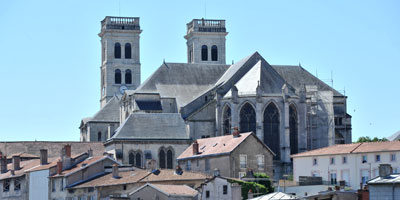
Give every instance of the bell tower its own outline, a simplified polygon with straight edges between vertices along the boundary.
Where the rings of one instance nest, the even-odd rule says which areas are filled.
[[[187,33],[184,37],[187,41],[187,53],[188,63],[196,63],[219,64],[226,64],[226,59],[225,42],[227,33],[225,26],[225,20],[196,19],[194,19],[187,24]]]
[[[125,90],[132,90],[137,88],[140,84],[140,38],[140,32],[141,34],[139,19],[138,17],[112,17],[108,16],[103,20],[101,22],[101,32],[98,34],[101,39],[101,49],[102,54],[101,61],[101,92],[100,103],[102,108],[114,95],[123,94]]]

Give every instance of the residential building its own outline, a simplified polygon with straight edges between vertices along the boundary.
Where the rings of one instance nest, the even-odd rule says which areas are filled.
[[[232,178],[228,178],[220,176],[214,176],[213,178],[204,182],[198,189],[201,194],[201,199],[207,200],[206,199],[212,200],[210,199],[227,200],[241,200],[242,198],[241,187],[238,183],[231,182]]]
[[[400,141],[391,141],[389,142],[378,142],[360,143],[337,145],[323,148],[293,155],[294,180],[299,181],[299,176],[313,176],[322,177],[324,182],[333,185],[339,185],[340,181],[344,181],[346,186],[348,186],[355,190],[360,188],[360,183],[365,185],[368,180],[379,175],[379,164],[392,164],[394,172],[398,173],[400,169]]]
[[[379,167],[379,176],[372,179],[368,181],[369,197],[370,200],[383,200],[381,199],[389,200],[393,200],[400,199],[400,174],[398,173],[394,174],[392,168],[390,164],[381,164]]]
[[[185,185],[171,185],[151,184],[149,183],[145,185],[132,192],[128,195],[131,200],[144,200],[148,199],[163,200],[197,200],[199,195],[197,191],[190,187]]]
[[[254,172],[260,172],[265,173],[271,177],[273,176],[273,156],[275,155],[254,133],[241,133],[236,129],[234,133],[230,135],[208,138],[198,139],[180,155],[177,158],[179,165],[182,166],[185,171],[202,172],[212,175],[215,170],[219,170],[221,176],[236,178],[240,178],[246,175],[247,168],[253,169]]]

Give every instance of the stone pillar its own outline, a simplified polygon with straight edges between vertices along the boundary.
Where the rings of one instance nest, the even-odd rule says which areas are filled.
[[[289,106],[288,102],[285,101],[284,104],[284,125],[284,134],[283,143],[284,141],[283,148],[282,161],[286,162],[290,162],[290,134],[289,117]]]
[[[256,111],[255,109],[256,115],[256,133],[255,133],[260,140],[263,141],[263,123],[262,119],[263,115],[263,103],[260,101],[256,101]]]
[[[234,85],[231,90],[232,100],[231,114],[232,122],[231,127],[239,127],[239,112],[241,112],[237,109],[239,109],[238,90]]]
[[[216,93],[216,111],[215,115],[216,121],[215,136],[219,136],[222,135],[221,132],[222,122],[222,118],[221,120],[223,114],[222,113],[222,109],[221,102],[222,96],[218,93]]]

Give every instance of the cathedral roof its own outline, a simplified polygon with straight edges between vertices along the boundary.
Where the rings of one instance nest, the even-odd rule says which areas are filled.
[[[120,106],[119,102],[119,98],[116,96],[115,96],[109,100],[104,107],[99,110],[92,118],[88,119],[84,118],[89,122],[92,121],[111,122],[119,122],[120,120],[120,113],[119,106]]]
[[[137,139],[139,140],[144,139],[148,140],[169,139],[190,139],[185,123],[179,113],[132,113],[125,121],[116,131],[111,140],[116,139]]]
[[[209,64],[199,64],[177,63],[163,63],[149,78],[134,91],[134,93],[159,93],[162,98],[166,98],[170,97],[175,98],[179,109],[184,106],[200,95],[212,88],[217,81],[229,67],[229,65]]]
[[[300,66],[280,65],[272,65],[272,66],[285,81],[295,88],[297,92],[301,90],[301,88],[305,85],[314,85],[318,87],[318,90],[323,91],[332,91],[334,96],[344,96],[336,90],[331,87],[318,78],[313,75],[309,72]]]

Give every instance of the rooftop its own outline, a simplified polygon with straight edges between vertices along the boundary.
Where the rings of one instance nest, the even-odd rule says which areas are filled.
[[[203,19],[193,19],[191,22],[187,23],[187,34],[191,33],[192,32],[226,32],[225,24],[225,20],[221,20]]]
[[[139,17],[122,17],[106,16],[104,20],[101,21],[101,26],[102,31],[107,29],[132,30],[140,30],[140,28]]]
[[[292,155],[293,158],[300,157],[316,156],[331,155],[359,153],[381,152],[400,151],[400,141],[386,141],[384,142],[373,142],[363,143],[341,144],[322,148],[314,150],[296,154]]]
[[[129,194],[131,195],[137,192],[146,187],[151,187],[163,193],[168,196],[188,196],[193,197],[197,195],[198,193],[197,191],[190,187],[185,185],[171,185],[153,184],[147,184],[139,188],[131,193]]]
[[[379,176],[369,181],[368,180],[368,184],[396,184],[394,183],[399,184],[400,182],[400,174],[391,174],[391,175],[384,177],[379,177]]]

